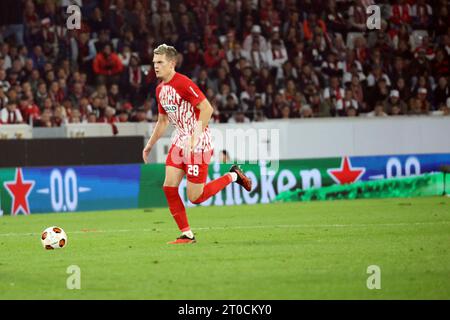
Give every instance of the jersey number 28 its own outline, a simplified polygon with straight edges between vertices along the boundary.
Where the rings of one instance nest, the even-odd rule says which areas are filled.
[[[194,176],[198,176],[199,172],[199,166],[197,165],[188,165],[188,175]]]

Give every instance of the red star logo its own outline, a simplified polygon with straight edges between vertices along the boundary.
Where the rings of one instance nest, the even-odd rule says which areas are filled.
[[[13,199],[13,204],[11,210],[11,215],[17,215],[20,210],[25,214],[29,216],[30,212],[28,200],[28,196],[33,187],[34,187],[35,181],[29,181],[23,180],[22,176],[22,172],[21,168],[17,168],[15,176],[15,181],[4,182],[4,186],[8,191]]]
[[[337,169],[328,169],[327,171],[333,180],[338,184],[347,184],[352,183],[360,179],[363,174],[364,174],[366,169],[364,167],[356,168],[352,167],[350,161],[348,157],[344,157],[341,163],[341,167]]]

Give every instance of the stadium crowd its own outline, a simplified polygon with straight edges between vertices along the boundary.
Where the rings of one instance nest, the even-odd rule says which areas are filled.
[[[144,0],[27,0],[1,1],[0,20],[0,124],[26,123],[42,127],[53,127],[68,122],[128,122],[155,121],[157,116],[155,93],[157,82],[152,66],[152,51],[159,43],[174,45],[181,54],[177,70],[193,78],[215,108],[213,122],[245,122],[284,118],[419,115],[449,115],[450,103],[449,80],[450,30],[448,22],[449,3],[445,0],[426,1],[419,0],[376,1],[381,9],[381,29],[369,30],[366,24],[367,18],[366,7],[373,4],[373,0],[188,0],[184,1]],[[70,31],[65,24],[69,16],[66,12],[68,4],[81,3],[82,20],[80,29]]]

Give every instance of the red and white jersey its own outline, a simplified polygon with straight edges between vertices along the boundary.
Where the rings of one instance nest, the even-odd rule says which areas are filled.
[[[177,131],[172,143],[182,149],[188,141],[189,137],[193,135],[200,115],[200,111],[196,106],[206,98],[195,83],[189,78],[176,72],[174,76],[168,83],[161,82],[156,89],[156,95],[159,113],[167,115],[170,122],[175,127]],[[194,151],[208,151],[213,149],[211,134],[207,126],[201,135],[200,140]]]

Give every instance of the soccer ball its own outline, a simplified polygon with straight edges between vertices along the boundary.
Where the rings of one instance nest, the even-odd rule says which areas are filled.
[[[62,228],[56,226],[52,226],[52,227],[47,228],[42,232],[41,237],[41,241],[44,248],[48,250],[51,250],[65,247],[67,244],[67,236],[65,232]]]

